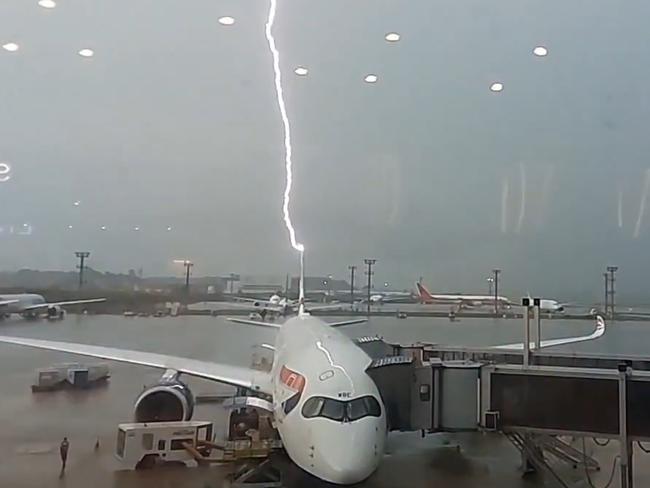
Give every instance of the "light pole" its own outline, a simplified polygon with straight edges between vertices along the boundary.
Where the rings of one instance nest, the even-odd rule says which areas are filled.
[[[494,278],[493,277],[489,277],[485,279],[488,283],[488,295],[491,296],[492,294],[492,286],[494,282]]]
[[[493,269],[494,281],[494,309],[495,315],[498,315],[499,311],[498,294],[498,282],[501,271],[500,269]]]
[[[357,267],[358,266],[352,265],[348,266],[348,268],[350,271],[350,291],[351,309],[354,309],[354,286],[355,274]]]
[[[186,269],[185,276],[185,290],[187,295],[189,295],[190,287],[189,281],[190,277],[191,269],[194,265],[194,263],[187,259],[178,259],[173,261],[176,263],[183,264],[183,265]]]
[[[83,285],[83,277],[85,261],[90,256],[90,252],[84,251],[79,251],[75,252],[75,257],[79,258],[79,263],[78,267],[79,271],[79,281],[78,285],[79,289],[81,289]]]
[[[609,287],[610,302],[611,318],[614,319],[615,311],[615,274],[618,270],[618,266],[607,266],[607,270],[610,274]]]
[[[605,283],[605,300],[604,304],[605,308],[605,314],[607,317],[609,305],[609,285],[608,287],[609,281],[609,277],[608,273],[604,272],[603,275]]]
[[[370,317],[370,311],[371,305],[370,300],[371,296],[372,276],[373,273],[372,268],[376,262],[376,259],[371,259],[367,258],[363,260],[367,267],[366,273],[368,277],[367,282],[367,316]]]
[[[331,285],[332,275],[328,275],[327,279],[323,280],[322,284],[327,287],[326,294],[326,301],[331,301]]]

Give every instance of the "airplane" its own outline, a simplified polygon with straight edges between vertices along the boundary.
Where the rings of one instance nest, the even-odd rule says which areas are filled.
[[[495,296],[487,295],[444,294],[433,294],[420,282],[416,282],[416,287],[420,303],[427,304],[458,304],[459,308],[481,306],[494,306],[495,300]],[[512,308],[512,303],[508,298],[501,296],[497,296],[496,299],[498,301],[500,308],[507,309]]]
[[[334,484],[354,484],[368,478],[377,468],[383,457],[387,432],[387,412],[378,388],[366,371],[373,360],[350,338],[337,329],[362,322],[366,319],[360,319],[329,323],[310,315],[304,308],[304,292],[301,286],[298,315],[281,324],[234,318],[228,319],[234,322],[278,330],[275,342],[273,363],[269,372],[219,363],[154,353],[83,344],[6,336],[0,336],[0,342],[159,368],[165,370],[158,384],[142,393],[135,402],[135,421],[140,422],[190,420],[194,405],[193,394],[180,378],[182,373],[234,386],[253,393],[256,407],[266,409],[273,414],[275,425],[289,458],[298,466],[315,477]],[[598,338],[605,333],[605,322],[598,316],[596,330],[588,336],[542,341],[541,347],[579,342]],[[504,346],[514,350],[522,350],[523,343]]]
[[[37,318],[40,312],[46,312],[48,318],[52,319],[57,318],[63,318],[65,312],[62,307],[70,305],[97,303],[106,301],[106,298],[85,299],[53,302],[47,302],[42,295],[25,293],[27,294],[6,294],[0,295],[0,318],[4,318],[14,313],[22,315],[25,318]]]
[[[413,293],[409,292],[391,291],[382,292],[376,293],[370,295],[369,300],[372,305],[381,305],[385,303],[414,303],[414,297]],[[357,303],[368,303],[368,298],[363,298]]]
[[[239,306],[243,306],[259,313],[262,319],[265,319],[267,314],[271,313],[271,317],[280,316],[285,317],[299,312],[300,300],[293,300],[283,297],[276,293],[271,296],[268,300],[247,298],[241,297],[236,297],[235,300],[251,304],[252,305],[234,304],[231,305]],[[340,309],[342,304],[311,305],[307,302],[303,302],[307,312],[327,310]]]
[[[562,303],[558,301],[549,299],[540,299],[540,311],[550,313],[561,313],[565,311],[565,306],[569,304],[565,303]]]

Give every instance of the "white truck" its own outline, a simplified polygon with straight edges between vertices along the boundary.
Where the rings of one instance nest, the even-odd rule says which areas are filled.
[[[124,469],[143,469],[167,462],[173,462],[196,465],[195,457],[186,449],[187,445],[196,446],[203,442],[213,442],[213,423],[205,421],[184,421],[182,422],[127,423],[118,425],[116,456]]]

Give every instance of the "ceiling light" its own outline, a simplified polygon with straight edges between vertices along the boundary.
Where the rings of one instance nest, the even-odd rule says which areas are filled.
[[[365,76],[364,81],[367,83],[376,83],[378,80],[378,76],[373,74],[369,74]]]
[[[53,0],[39,0],[38,3],[38,5],[44,8],[48,9],[52,9],[56,7],[56,2]]]
[[[504,87],[505,86],[501,83],[499,82],[495,82],[490,85],[490,90],[493,92],[497,93],[503,91]]]
[[[19,45],[13,42],[10,42],[3,45],[2,48],[10,52],[15,52],[19,50]]]
[[[233,17],[227,16],[222,16],[224,17],[220,17],[218,20],[219,23],[225,26],[230,26],[234,24],[235,23],[235,19]]]
[[[308,74],[308,70],[307,68],[302,66],[299,66],[294,69],[294,73],[299,76],[305,76]]]
[[[389,42],[397,42],[399,41],[401,37],[400,34],[399,34],[395,32],[390,32],[385,35],[385,40]]]
[[[83,49],[82,49],[77,53],[81,56],[87,58],[93,57],[94,55],[94,51],[91,49],[85,48]]]
[[[540,57],[544,57],[548,55],[548,49],[544,46],[536,46],[533,50],[533,54],[536,56]]]

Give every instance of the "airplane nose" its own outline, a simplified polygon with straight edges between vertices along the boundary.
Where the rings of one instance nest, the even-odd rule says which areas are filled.
[[[321,443],[314,456],[315,467],[318,472],[318,476],[332,483],[345,485],[358,483],[366,479],[376,470],[383,455],[384,444],[383,439],[384,432],[381,428],[380,422],[373,422],[366,418],[365,424],[347,425],[335,436],[331,436],[332,432],[340,429],[330,429],[327,442]]]
[[[340,446],[340,448],[330,450],[326,455],[322,456],[322,463],[324,470],[327,474],[328,481],[338,484],[354,484],[362,481],[369,477],[377,467],[379,455],[375,450],[372,444],[361,446]]]

